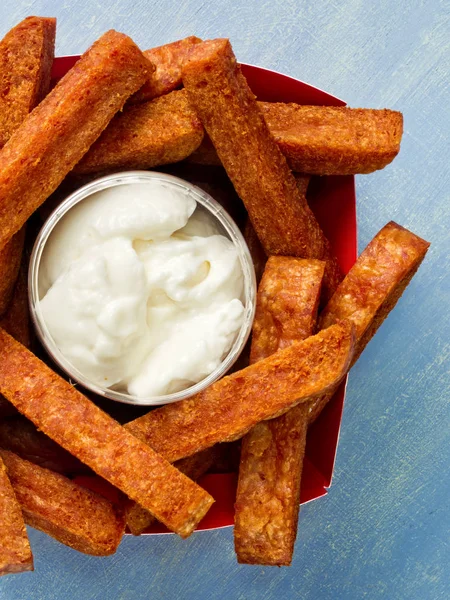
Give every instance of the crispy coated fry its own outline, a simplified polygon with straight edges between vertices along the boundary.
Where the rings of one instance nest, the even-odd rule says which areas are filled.
[[[182,82],[181,77],[181,70],[184,62],[192,47],[202,41],[200,38],[193,36],[188,36],[190,37],[144,51],[144,55],[155,65],[156,69],[154,73],[150,76],[142,88],[131,97],[129,101],[134,104],[144,102],[166,94],[181,86]]]
[[[316,323],[318,304],[318,298],[324,270],[324,262],[315,260],[299,259],[288,257],[270,257],[267,264],[258,292],[257,308],[252,333],[252,342],[250,358],[251,364],[268,357],[276,352],[313,334]]]
[[[212,497],[169,464],[153,450],[131,435],[120,425],[54,372],[4,331],[0,329],[0,392],[21,412],[49,437],[149,511],[169,528],[185,538],[190,534],[212,504]]]
[[[403,118],[401,112],[384,109],[356,109],[345,107],[309,106],[293,104],[257,102],[270,131],[293,171],[322,175],[341,175],[363,173],[369,173],[383,168],[392,161],[399,152],[403,129]],[[189,158],[189,162],[207,165],[220,165],[220,160],[209,138],[206,135],[201,145]]]
[[[287,565],[291,563],[297,530],[301,478],[308,420],[308,405],[300,404],[278,418],[259,423],[243,438],[235,510],[235,522],[234,535],[237,558],[239,563],[273,565]],[[254,363],[295,342],[312,335],[316,322],[321,283],[324,270],[324,262],[282,257],[271,257],[268,261],[258,292],[256,313],[253,331],[250,361]]]
[[[206,473],[213,463],[217,452],[215,446],[193,455],[175,462],[174,466],[181,472],[194,481]],[[142,534],[155,520],[152,514],[133,501],[128,501],[125,507],[126,521],[131,533],[137,536]]]
[[[11,30],[0,43],[0,149],[4,145],[27,116],[48,92],[50,85],[50,77],[54,54],[56,20],[51,18],[28,17]],[[0,316],[4,313],[10,300],[19,269],[24,239],[24,229],[13,237],[0,252]]]
[[[403,118],[400,112],[391,110],[359,109],[344,107],[302,106],[297,104],[269,103],[262,102],[259,105],[270,130],[293,171],[322,175],[343,175],[361,173],[369,173],[383,168],[391,162],[399,152],[403,129]]]
[[[21,124],[25,118],[45,96],[49,92],[51,71],[54,55],[54,50],[56,26],[56,19],[52,18],[28,17],[11,30],[7,34],[0,43],[0,149],[6,143],[13,133]]]
[[[181,161],[192,153],[201,143],[203,136],[203,126],[189,102],[185,90],[179,90],[141,105],[125,107],[124,111],[115,117],[100,137],[94,144],[73,171],[79,174],[96,172],[119,168],[133,168],[144,169]]]
[[[0,319],[0,326],[4,329],[18,341],[29,348],[31,343],[30,332],[30,324],[28,302],[27,261],[23,260],[16,283],[13,290],[13,296],[4,314]],[[11,244],[9,242],[5,249]],[[11,241],[15,239],[15,235]]]
[[[267,254],[276,254],[321,259],[327,262],[324,283],[324,300],[330,297],[341,278],[339,267],[328,242],[303,196],[299,193],[295,179],[269,131],[252,93],[237,64],[228,39],[219,39],[205,42],[194,47],[183,67],[183,82],[189,94],[190,99],[205,127],[229,176],[246,207],[255,230]]]
[[[238,563],[249,564],[287,566],[291,564],[296,536],[299,511],[300,491],[308,421],[308,405],[302,404],[295,407],[279,418],[257,424],[243,440],[235,512],[234,542]]]
[[[23,226],[0,250],[0,317],[5,313],[11,301],[15,283],[17,279],[20,267],[25,236],[25,229]]]
[[[353,365],[377,330],[399,299],[423,260],[430,244],[406,229],[391,221],[376,235],[359,257],[319,317],[319,327],[323,329],[342,319],[350,321],[355,326],[355,351],[352,362]],[[311,404],[309,418],[310,422],[315,420],[331,396],[328,393]]]
[[[94,142],[114,115],[123,105],[125,101],[144,81],[151,66],[131,39],[112,30],[102,36],[85,54],[17,129],[0,153],[0,248],[4,245],[22,226],[35,209],[51,194]]]
[[[26,262],[23,257],[22,263],[16,283],[13,290],[13,296],[4,314],[0,319],[0,326],[22,344],[29,348],[31,344],[28,299],[27,270]],[[5,398],[0,393],[0,418],[2,418],[18,414],[14,406]],[[22,235],[22,229],[6,245],[0,252],[0,257],[2,253],[7,253],[12,243],[15,243],[16,237]]]
[[[92,491],[82,487],[63,476],[23,459],[11,452],[0,449],[0,456],[5,463],[8,475],[27,524],[48,534],[64,544],[84,553],[99,556],[105,556],[115,553],[125,530],[125,522],[123,511],[101,496]]]
[[[348,324],[339,324],[303,341],[297,343],[254,365],[225,377],[191,398],[159,408],[125,425],[126,429],[147,443],[169,461],[174,461],[191,455],[222,441],[231,441],[240,438],[259,421],[280,415],[296,404],[308,401],[320,395],[341,380],[352,355],[353,339],[352,327]]]
[[[5,464],[0,457],[0,521],[1,525],[0,530],[0,575],[3,575],[33,570],[33,559],[29,542],[21,509],[7,474]]]
[[[247,219],[244,230],[244,237],[252,257],[256,275],[257,282],[259,282],[261,278],[267,261],[267,257],[251,222],[250,219]],[[310,180],[310,176],[302,174],[294,174],[299,192],[306,198],[306,193]]]
[[[47,469],[64,474],[74,474],[85,473],[89,470],[86,466],[43,433],[37,430],[33,423],[21,416],[18,416],[0,421],[0,448],[13,452],[22,458]]]

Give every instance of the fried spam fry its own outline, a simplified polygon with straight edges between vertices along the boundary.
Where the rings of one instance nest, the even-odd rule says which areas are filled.
[[[8,306],[11,302],[14,288],[18,275],[20,267],[25,237],[25,229],[23,226],[0,250],[0,318],[7,310]]]
[[[305,106],[294,104],[260,102],[259,106],[271,132],[293,171],[322,175],[341,175],[370,173],[385,168],[398,154],[403,131],[403,118],[401,112],[384,109],[363,109],[344,107]]]
[[[0,319],[0,326],[4,329],[17,340],[24,345],[29,348],[31,343],[29,310],[28,305],[27,263],[23,260],[13,291],[11,300],[4,314]],[[5,248],[9,247],[9,242]],[[11,241],[16,237],[15,235]]]
[[[353,365],[379,327],[394,307],[420,265],[425,256],[430,244],[410,231],[391,221],[381,229],[361,254],[319,317],[319,327],[323,329],[343,319],[352,323],[355,328],[355,351],[352,361]],[[310,423],[315,420],[331,396],[328,393],[311,404],[309,416]]]
[[[1,525],[0,530],[0,576],[10,574],[33,570],[33,558],[29,542],[21,509],[8,476],[4,463],[0,456],[0,521]]]
[[[248,218],[244,229],[244,237],[250,252],[255,269],[256,278],[258,283],[260,281],[267,261],[267,257],[251,222]],[[299,192],[306,198],[306,193],[310,180],[310,176],[302,174],[294,174]]]
[[[7,34],[0,43],[0,149],[6,143],[13,133],[21,124],[25,118],[45,96],[49,92],[51,72],[54,56],[56,25],[56,19],[36,17],[32,16],[25,19],[11,30]]]
[[[183,537],[188,537],[214,501],[211,496],[172,466],[154,451],[132,435],[67,382],[55,373],[28,350],[4,331],[0,329],[0,392],[23,414],[48,436],[133,500],[140,504],[169,528]]]
[[[186,400],[163,406],[123,426],[171,462],[193,454],[223,441],[232,441],[241,437],[260,421],[278,416],[294,406],[322,395],[342,379],[352,355],[353,337],[351,325],[346,323],[335,325],[318,334],[278,352],[266,359],[221,379],[202,392]]]
[[[213,463],[217,454],[215,446],[193,455],[179,461],[175,462],[174,466],[182,473],[194,481],[206,473]],[[141,535],[155,520],[152,514],[134,502],[129,500],[125,505],[126,522],[131,533],[136,536]]]
[[[50,87],[51,69],[54,55],[56,20],[52,18],[28,17],[11,30],[0,43],[0,147],[1,149],[25,118],[46,95]],[[21,229],[0,251],[0,316],[4,313],[10,300],[20,266],[25,232]]]
[[[258,291],[256,311],[252,332],[252,340],[250,356],[250,364],[255,363],[296,342],[304,339],[313,334],[316,323],[317,315],[319,294],[324,272],[324,263],[318,260],[298,259],[290,257],[269,257]]]
[[[194,46],[182,70],[183,82],[192,103],[213,143],[223,165],[248,211],[249,216],[267,255],[284,255],[325,260],[327,264],[324,281],[324,299],[329,298],[342,277],[336,259],[333,255],[329,244],[305,199],[297,188],[296,181],[275,141],[270,133],[255,99],[237,63],[229,41],[225,39],[216,39]]]
[[[22,259],[22,264],[13,290],[13,294],[9,304],[4,314],[0,319],[0,326],[21,343],[29,348],[31,343],[28,298],[27,272],[26,261]],[[18,414],[14,406],[5,398],[0,393],[0,418],[7,417]],[[21,235],[22,230],[12,238],[0,252],[0,254],[7,252],[11,244],[15,239],[17,235]]]
[[[182,66],[192,47],[203,40],[195,36],[189,36],[189,37],[167,44],[144,51],[144,54],[156,68],[153,74],[148,79],[139,91],[132,96],[129,101],[131,103],[141,103],[169,93],[182,85],[181,74]]]
[[[279,418],[257,424],[243,440],[235,509],[234,543],[238,562],[242,564],[253,564],[273,566],[287,566],[291,565],[297,531],[300,497],[300,490],[308,422],[308,405],[300,404]]]
[[[23,226],[27,219],[56,188],[89,148],[130,95],[140,87],[152,66],[131,39],[124,35],[112,30],[103,35],[81,58],[37,107],[23,122],[13,134],[0,153],[0,248]]]
[[[300,404],[278,418],[259,423],[243,438],[235,510],[234,540],[238,563],[276,565],[287,565],[291,563],[297,530],[301,479],[308,421],[308,405]],[[324,270],[324,262],[284,257],[271,257],[268,261],[258,292],[256,314],[254,324],[250,360],[254,363],[295,342],[312,335],[316,324],[320,288]]]
[[[37,430],[33,423],[21,416],[18,416],[0,421],[0,448],[11,451],[25,459],[44,468],[63,474],[75,474],[84,473],[88,470],[86,466],[43,433]]]
[[[75,168],[73,172],[81,174],[104,171],[111,169],[126,168],[145,169],[180,161],[190,155],[201,143],[204,131],[201,123],[189,102],[185,90],[179,90],[141,105],[125,107],[124,111],[115,117],[106,129]]]
[[[345,107],[311,106],[298,104],[257,102],[267,125],[279,148],[293,171],[319,175],[341,175],[371,173],[388,165],[399,153],[403,129],[403,115],[399,112],[386,109],[361,109]],[[201,146],[188,158],[189,162],[207,165],[219,165],[220,160],[210,140],[205,136]]]
[[[78,485],[62,475],[36,465],[8,451],[0,449],[0,457],[4,461],[11,483],[27,524],[46,533],[64,544],[84,553],[97,556],[107,556],[115,552],[122,538],[125,528],[124,511],[96,493]]]

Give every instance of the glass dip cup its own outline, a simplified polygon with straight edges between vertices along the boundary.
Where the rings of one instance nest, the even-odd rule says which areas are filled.
[[[252,260],[248,248],[242,235],[236,224],[222,206],[208,194],[196,186],[175,176],[151,171],[129,171],[111,174],[95,180],[83,186],[70,195],[57,207],[44,224],[35,242],[31,256],[28,277],[30,313],[38,337],[44,348],[56,364],[73,380],[92,392],[109,399],[124,403],[142,406],[157,406],[185,399],[203,390],[227,373],[242,352],[250,334],[255,312],[256,290],[256,279]],[[41,260],[45,246],[56,226],[67,213],[76,205],[97,192],[116,186],[135,184],[143,184],[159,182],[165,186],[174,186],[197,202],[197,208],[206,211],[221,233],[231,241],[237,252],[243,276],[244,290],[243,294],[244,316],[242,324],[230,349],[216,369],[199,382],[183,390],[164,395],[145,398],[137,397],[125,392],[116,391],[99,385],[88,378],[72,365],[59,349],[49,332],[41,312],[39,296],[39,272]]]

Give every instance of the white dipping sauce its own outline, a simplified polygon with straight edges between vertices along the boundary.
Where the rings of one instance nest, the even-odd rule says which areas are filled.
[[[229,239],[220,234],[213,217],[183,190],[157,182],[120,185],[95,193],[72,208],[57,225],[45,245],[39,271],[39,294],[42,317],[50,334],[63,355],[80,373],[97,385],[128,393],[141,399],[180,391],[203,379],[218,367],[232,346],[244,320],[243,296],[244,292],[243,274],[237,251]]]

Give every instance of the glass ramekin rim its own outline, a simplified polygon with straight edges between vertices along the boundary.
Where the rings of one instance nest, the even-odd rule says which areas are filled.
[[[241,354],[249,337],[254,317],[256,304],[256,276],[250,252],[243,236],[237,225],[226,210],[209,194],[197,186],[176,176],[156,171],[132,170],[115,172],[98,178],[78,188],[66,197],[55,209],[44,223],[35,241],[30,258],[28,278],[28,296],[31,318],[38,338],[47,354],[69,378],[91,392],[114,401],[137,406],[158,406],[189,398],[205,389],[226,374]],[[50,334],[41,313],[38,288],[40,262],[45,245],[55,227],[68,212],[81,201],[94,194],[109,187],[140,182],[159,180],[188,190],[189,194],[221,224],[238,252],[244,279],[245,310],[243,323],[228,353],[215,370],[196,384],[178,392],[143,399],[124,392],[119,392],[101,386],[91,381],[71,364],[59,349]]]

